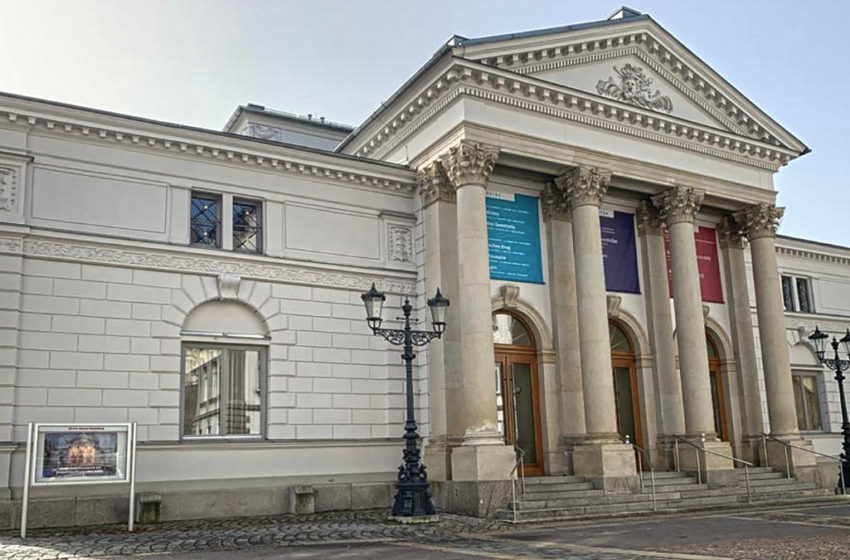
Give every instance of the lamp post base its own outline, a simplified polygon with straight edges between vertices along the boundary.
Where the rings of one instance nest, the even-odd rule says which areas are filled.
[[[392,516],[402,518],[415,519],[435,516],[436,511],[430,493],[428,482],[424,480],[418,481],[400,481],[397,485],[397,490],[392,511]]]

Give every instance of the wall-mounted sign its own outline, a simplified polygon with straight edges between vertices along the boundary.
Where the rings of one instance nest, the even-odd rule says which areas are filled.
[[[543,283],[539,214],[538,209],[538,198],[519,194],[509,194],[487,191],[486,206],[490,275],[491,279],[508,280],[520,282]]]
[[[633,214],[618,211],[600,210],[600,221],[606,289],[615,292],[640,293],[637,262],[634,220]]]
[[[129,458],[129,425],[125,424],[106,426],[41,425],[37,426],[35,437],[36,451],[33,485],[78,483],[87,482],[127,481]]]
[[[702,301],[713,303],[724,303],[718,255],[716,229],[700,226],[695,233],[695,239]],[[665,231],[665,247],[667,260],[668,290],[671,297],[673,293],[669,233]]]

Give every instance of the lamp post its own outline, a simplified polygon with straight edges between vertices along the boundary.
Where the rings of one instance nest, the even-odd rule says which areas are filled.
[[[830,369],[835,371],[835,379],[838,384],[840,399],[842,419],[843,451],[841,455],[842,461],[839,466],[842,471],[843,481],[850,481],[850,421],[848,421],[848,412],[844,388],[844,381],[845,377],[843,372],[850,368],[850,360],[842,360],[839,356],[839,343],[844,344],[846,353],[850,359],[850,329],[846,333],[839,341],[833,336],[831,346],[834,352],[834,358],[826,358],[826,340],[830,337],[825,333],[821,332],[816,325],[815,331],[808,338],[814,343],[818,359]]]
[[[413,351],[413,346],[424,346],[435,338],[441,338],[446,326],[445,318],[449,300],[442,296],[438,287],[435,297],[426,301],[432,316],[433,331],[412,330],[411,325],[411,316],[412,306],[406,297],[403,306],[404,324],[402,329],[381,329],[383,303],[386,299],[385,295],[377,290],[373,282],[371,289],[361,296],[366,308],[368,325],[374,334],[381,336],[394,345],[403,346],[402,359],[405,363],[406,375],[406,418],[403,437],[405,441],[402,464],[398,470],[397,490],[392,510],[392,515],[399,518],[421,518],[435,515],[435,510],[430,494],[425,466],[421,464],[417,428],[414,411],[412,363],[416,355]]]

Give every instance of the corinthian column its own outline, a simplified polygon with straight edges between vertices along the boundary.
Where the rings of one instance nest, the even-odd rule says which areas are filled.
[[[498,157],[498,149],[464,140],[450,150],[443,163],[457,196],[457,246],[459,267],[457,300],[460,313],[460,383],[459,392],[463,422],[463,444],[452,451],[452,475],[454,480],[492,480],[507,479],[514,462],[513,450],[504,444],[497,422],[496,385],[494,374],[494,354],[490,296],[489,260],[485,200],[485,185]]]
[[[771,434],[786,439],[799,440],[790,366],[789,348],[786,340],[784,314],[775,248],[775,237],[778,223],[785,210],[766,203],[759,203],[735,214],[735,219],[741,224],[750,242],[757,311],[758,324]],[[814,455],[791,447],[789,466],[790,474],[799,474],[798,469],[815,465]],[[784,445],[772,442],[768,447],[770,465],[784,468],[786,451]],[[794,444],[802,448],[804,442],[798,441]]]
[[[682,435],[685,431],[681,379],[676,369],[672,314],[669,302],[668,283],[666,267],[666,252],[663,235],[663,222],[657,209],[649,201],[643,200],[638,208],[636,216],[638,231],[641,243],[648,325],[651,334],[650,341],[656,376],[659,412],[661,423],[661,433],[665,435]]]
[[[621,444],[618,438],[605,283],[599,213],[599,209],[611,177],[611,171],[579,166],[555,180],[557,186],[563,190],[570,207],[576,272],[576,292],[581,371],[587,442],[575,446],[573,461],[575,473],[591,478],[596,486],[612,491],[629,490],[636,484],[634,455],[631,447]]]
[[[572,446],[585,435],[585,412],[582,389],[581,366],[581,357],[577,334],[579,330],[576,296],[576,279],[572,229],[569,204],[565,191],[554,183],[548,183],[545,188],[541,199],[544,221],[547,230],[549,274],[549,285],[553,331],[556,352],[559,392],[559,431],[563,447],[566,451],[565,466],[567,472],[572,472]]]
[[[717,440],[714,425],[714,417],[699,274],[694,233],[694,220],[704,197],[703,191],[687,186],[675,186],[651,198],[652,202],[659,210],[668,227],[670,239],[671,263],[680,375],[682,387],[686,433],[691,439],[699,441],[704,433],[706,438],[705,448],[727,456],[731,456],[731,448],[728,443]],[[710,483],[717,485],[737,485],[737,480],[732,469],[732,461],[713,454],[702,454],[701,458],[689,448],[681,454],[680,463],[686,470],[700,468],[711,474]]]
[[[723,256],[727,291],[727,304],[730,315],[730,324],[735,356],[738,362],[738,383],[742,406],[742,424],[743,434],[742,449],[745,460],[754,460],[760,447],[763,429],[762,412],[759,387],[756,354],[744,251],[745,247],[744,234],[739,223],[730,216],[726,216],[721,222],[719,230],[720,247]]]
[[[736,214],[736,219],[744,225],[751,247],[759,333],[760,337],[771,434],[782,436],[796,436],[798,432],[790,366],[790,357],[785,331],[784,314],[775,248],[775,236],[778,223],[785,210],[763,202]]]
[[[692,187],[677,186],[653,197],[652,202],[659,210],[666,221],[669,230],[674,302],[680,370],[682,381],[686,434],[698,438],[702,432],[711,440],[716,436],[714,424],[705,329],[694,234],[694,220],[705,193]]]
[[[458,416],[465,406],[461,398],[463,385],[460,375],[460,316],[455,305],[447,309],[447,327],[442,337],[428,346],[428,374],[430,433],[424,449],[424,461],[427,466],[430,480],[451,480],[451,447],[463,433],[463,425]],[[439,286],[444,294],[458,294],[457,217],[455,192],[440,162],[434,162],[418,172],[419,188],[423,209],[425,252],[425,294],[433,294]]]

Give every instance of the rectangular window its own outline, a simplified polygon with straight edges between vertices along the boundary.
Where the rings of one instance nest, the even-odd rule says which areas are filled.
[[[795,401],[798,424],[798,429],[802,431],[818,431],[822,430],[820,406],[816,375],[792,373]]]
[[[789,276],[782,276],[781,279],[784,307],[786,311],[796,311],[794,300],[794,294],[793,279]]]
[[[188,437],[201,436],[260,436],[263,432],[265,393],[264,369],[265,351],[261,348],[192,344],[184,347],[183,414],[183,435]]]
[[[261,242],[262,233],[261,224],[261,215],[262,207],[260,202],[240,199],[233,199],[233,248],[235,251],[254,252],[262,252]]]
[[[217,248],[221,246],[220,228],[221,214],[221,200],[219,196],[199,193],[192,193],[190,223],[190,244]]]
[[[815,310],[811,307],[810,287],[808,278],[796,278],[797,292],[799,306],[798,307],[800,312],[811,313]]]

